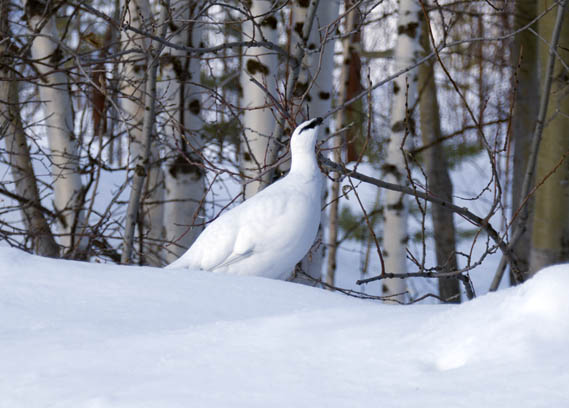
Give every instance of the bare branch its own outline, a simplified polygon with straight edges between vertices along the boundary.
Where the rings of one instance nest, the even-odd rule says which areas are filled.
[[[493,227],[487,218],[482,218],[469,211],[467,208],[458,206],[437,197],[428,192],[421,192],[408,187],[383,181],[360,173],[346,168],[342,165],[333,162],[319,154],[319,160],[322,167],[330,171],[336,172],[362,181],[379,187],[399,192],[426,200],[433,203],[444,207],[460,215],[474,224],[486,232],[512,264],[515,265],[515,257],[512,251]]]

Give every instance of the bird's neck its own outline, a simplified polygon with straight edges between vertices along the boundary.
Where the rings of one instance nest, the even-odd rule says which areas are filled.
[[[290,174],[294,174],[298,177],[309,179],[313,178],[320,175],[320,169],[319,169],[315,154],[314,152],[302,152],[294,152],[292,156],[291,163]]]

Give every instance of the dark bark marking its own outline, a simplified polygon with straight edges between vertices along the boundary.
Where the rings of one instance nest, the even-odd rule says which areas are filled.
[[[392,129],[391,127],[392,132],[401,132],[405,130],[406,128],[406,122],[404,119],[393,124]]]
[[[404,208],[402,201],[401,200],[396,203],[387,205],[386,208],[389,210],[397,211],[398,212],[403,210]],[[406,238],[401,242],[405,241],[405,243],[407,238]]]
[[[201,165],[200,167],[201,160],[198,158],[191,158],[186,156],[180,153],[175,159],[169,166],[168,171],[172,177],[177,178],[178,174],[194,174],[196,180],[200,178],[204,175],[204,171]]]
[[[297,22],[294,26],[294,30],[301,38],[303,33],[303,28],[304,24],[303,22]]]
[[[402,25],[398,26],[398,35],[400,35],[405,34],[411,38],[416,38],[417,34],[417,31],[419,27],[419,23],[417,22],[410,22],[406,25]]]
[[[262,21],[260,25],[263,26],[269,27],[274,30],[276,30],[277,26],[277,19],[273,16],[266,16]]]
[[[25,5],[25,13],[28,19],[35,16],[49,16],[51,9],[50,4],[40,0],[28,0]]]
[[[394,95],[397,95],[399,93],[400,89],[399,85],[395,82],[394,81],[393,88]]]
[[[293,96],[297,97],[301,97],[306,91],[308,88],[308,84],[304,82],[298,81],[295,86],[293,92]]]
[[[253,59],[249,59],[246,64],[247,71],[252,75],[255,75],[256,73],[260,73],[264,75],[268,75],[270,71],[268,67],[260,62]]]
[[[134,170],[135,174],[140,177],[145,177],[146,175],[146,171],[143,165],[137,164]]]
[[[188,108],[191,113],[198,116],[201,110],[201,104],[199,100],[198,99],[194,99],[189,103]]]
[[[395,176],[395,177],[399,179],[401,175],[399,171],[395,165],[389,164],[385,164],[381,166],[382,171],[386,174],[391,174]]]
[[[50,63],[56,66],[58,66],[60,61],[63,59],[63,53],[60,47],[58,46],[50,56],[49,59]]]

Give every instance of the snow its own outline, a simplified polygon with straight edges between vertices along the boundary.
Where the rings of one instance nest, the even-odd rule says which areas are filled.
[[[258,277],[219,275],[205,272],[96,264],[41,258],[13,249],[0,247],[0,407],[316,407],[436,407],[569,407],[569,264],[548,268],[521,286],[486,295],[461,305],[429,305],[395,306],[356,299],[301,285]]]

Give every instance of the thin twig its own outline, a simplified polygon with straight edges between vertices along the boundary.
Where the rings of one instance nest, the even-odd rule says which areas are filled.
[[[376,235],[374,231],[373,226],[370,221],[366,210],[362,203],[350,176],[348,176],[348,180],[351,186],[355,196],[357,200],[364,215],[367,226],[369,231],[373,238],[376,248],[380,261],[381,267],[381,271],[382,275],[385,274],[385,267],[384,260],[380,246]]]
[[[514,257],[512,251],[486,218],[482,218],[469,211],[467,208],[457,206],[427,192],[416,191],[408,187],[383,181],[360,173],[346,168],[342,165],[333,162],[319,154],[319,160],[322,167],[331,171],[355,178],[364,182],[383,188],[399,192],[424,199],[435,204],[442,206],[460,215],[485,231],[509,260],[513,261]]]

